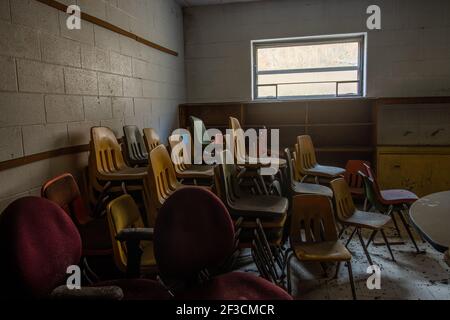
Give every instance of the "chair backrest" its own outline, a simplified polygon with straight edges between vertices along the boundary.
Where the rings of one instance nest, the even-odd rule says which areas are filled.
[[[287,173],[288,175],[288,184],[289,182],[292,186],[295,182],[294,173],[294,164],[295,166],[294,160],[291,155],[291,152],[289,148],[285,148],[284,150],[288,167]]]
[[[290,227],[290,239],[291,243],[317,243],[325,241],[334,241],[338,239],[336,229],[336,223],[334,217],[333,208],[331,202],[326,196],[314,195],[298,195],[293,197],[291,224]]]
[[[113,173],[127,167],[123,158],[120,146],[112,130],[106,127],[91,127],[91,155],[94,162],[95,169],[102,174]]]
[[[126,272],[127,260],[126,243],[116,240],[116,236],[120,233],[121,230],[128,228],[140,228],[145,227],[141,217],[140,212],[133,198],[129,195],[125,194],[111,201],[107,206],[107,217],[111,238],[114,255],[114,259],[117,266],[122,272]]]
[[[294,177],[295,181],[301,181],[302,177],[303,177],[300,171],[300,166],[298,154],[300,153],[299,151],[299,147],[298,143],[295,143],[294,148],[294,150],[292,154],[294,166],[293,168],[294,170]]]
[[[147,182],[150,193],[152,207],[150,209],[150,224],[153,225],[156,219],[157,212],[166,200],[178,187],[179,183],[176,177],[176,173],[170,156],[165,146],[163,145],[159,145],[150,152],[149,157],[149,164]]]
[[[77,184],[73,176],[69,173],[65,173],[44,183],[41,189],[41,196],[57,204],[73,219],[76,224],[82,224],[90,220],[89,211],[82,197]]]
[[[6,298],[17,297],[23,299],[29,297],[39,298],[48,296],[54,288],[65,283],[67,268],[72,265],[77,265],[80,261],[82,248],[81,239],[76,227],[68,215],[56,204],[46,199],[37,197],[24,197],[15,201],[8,206],[0,216],[0,251],[3,259],[0,265],[0,279],[1,286],[0,297],[5,296]]]
[[[303,170],[305,169],[309,169],[315,166],[317,163],[314,146],[312,142],[311,137],[308,135],[302,135],[297,137],[297,142],[299,146],[298,151],[297,157],[298,157],[300,167],[302,174],[304,174]]]
[[[356,209],[348,186],[344,178],[339,178],[334,180],[330,183],[333,191],[335,202],[335,207],[338,220],[345,220],[352,216]]]
[[[171,151],[171,156],[174,161],[174,166],[176,173],[180,173],[188,168],[188,167],[187,163],[186,165],[187,159],[185,159],[184,148],[188,146],[179,145],[184,143],[183,138],[180,136],[173,135],[169,137],[169,143]]]
[[[143,131],[144,139],[146,148],[148,153],[150,153],[153,149],[161,144],[159,135],[157,133],[153,128],[144,128]]]
[[[210,137],[207,137],[204,139],[205,132],[207,131],[204,123],[203,120],[193,116],[189,116],[190,126],[191,130],[191,134],[194,140],[194,143],[198,143],[202,145],[203,141],[211,141]]]
[[[124,136],[125,140],[127,154],[129,159],[131,163],[135,162],[144,161],[148,159],[148,153],[146,149],[144,140],[140,131],[138,127],[134,125],[129,125],[123,127]]]
[[[242,127],[241,126],[238,119],[233,117],[229,117],[229,123],[230,127],[232,130],[232,146],[234,146],[234,153],[235,159],[239,159],[239,160],[243,161],[247,158],[246,157],[245,136],[244,136]]]
[[[376,182],[373,178],[373,174],[371,171],[370,166],[365,166],[365,171],[359,171],[359,174],[363,181],[364,187],[365,195],[370,204],[376,208],[380,212],[386,212],[386,206],[382,202],[382,198],[381,193],[378,186]]]
[[[154,232],[154,251],[159,270],[163,279],[177,280],[185,282],[195,281],[202,270],[217,268],[230,256],[234,248],[234,226],[228,211],[220,199],[211,192],[204,188],[196,187],[186,187],[178,190],[169,197],[161,208],[156,221]]]
[[[359,188],[357,189],[363,188],[363,183],[362,178],[358,173],[359,171],[364,172],[366,171],[365,164],[370,165],[368,162],[361,160],[348,160],[346,164],[345,172],[344,174],[344,178],[351,189],[352,188]]]
[[[215,167],[215,184],[217,193],[224,203],[228,205],[232,205],[235,201],[236,198],[240,196],[241,192],[240,187],[238,183],[238,177],[236,165],[232,163],[226,163],[225,159],[230,159],[231,156],[229,150],[224,150],[221,155],[221,163]]]

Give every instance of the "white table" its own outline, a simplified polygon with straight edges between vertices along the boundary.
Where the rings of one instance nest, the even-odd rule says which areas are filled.
[[[412,222],[426,240],[437,250],[441,252],[447,251],[446,256],[449,255],[448,251],[450,244],[450,190],[442,192],[431,194],[417,200],[411,207],[409,213]]]

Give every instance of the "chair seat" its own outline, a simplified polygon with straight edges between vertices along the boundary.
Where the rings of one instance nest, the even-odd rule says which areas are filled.
[[[284,214],[279,217],[275,219],[270,219],[270,220],[262,218],[260,218],[261,223],[262,225],[265,229],[272,228],[282,228],[285,224],[287,218],[287,214]],[[239,215],[235,218],[243,217],[244,219],[240,226],[243,228],[249,228],[253,229],[257,227],[256,219],[254,218],[250,219],[246,219],[246,217],[242,215]]]
[[[401,189],[390,189],[386,190],[381,190],[381,195],[383,199],[383,203],[390,205],[405,204],[411,204],[418,200],[418,196],[412,192],[407,190]]]
[[[330,166],[326,166],[317,164],[313,167],[308,169],[304,169],[304,174],[315,176],[327,178],[333,178],[344,174],[345,173],[345,169],[337,167]]]
[[[112,173],[105,173],[99,174],[103,179],[112,180],[139,180],[145,178],[147,175],[147,168],[145,167],[135,167],[137,168],[130,167],[126,167],[118,171],[116,171]]]
[[[169,292],[163,285],[158,282],[153,280],[143,279],[121,279],[119,280],[114,280],[101,282],[94,285],[95,287],[108,286],[117,286],[121,288],[124,294],[124,300],[168,300],[172,298]]]
[[[241,165],[246,167],[255,168],[262,168],[269,167],[273,164],[278,165],[279,169],[287,166],[287,163],[285,159],[272,157],[273,158],[258,158],[250,157],[246,156],[243,164],[239,163],[236,164]],[[263,161],[260,160],[263,159]]]
[[[333,193],[331,189],[325,186],[317,184],[296,182],[293,186],[293,191],[297,194],[312,194],[323,195],[328,197],[331,198],[333,197]]]
[[[212,179],[214,175],[214,168],[213,166],[205,165],[191,165],[187,169],[180,172],[177,172],[177,176],[180,178],[189,179],[197,179],[195,178],[204,179]]]
[[[293,243],[293,249],[295,254],[299,260],[306,261],[320,261],[324,262],[331,261],[347,261],[351,260],[351,254],[343,244],[338,241],[324,241],[326,242],[310,243]]]
[[[263,218],[266,217],[275,219],[280,217],[287,212],[288,206],[288,200],[282,197],[267,195],[252,195],[247,197],[245,196],[238,198],[234,199],[234,201],[228,204],[234,211],[238,211],[243,213],[249,216],[259,217]]]
[[[83,248],[83,255],[99,255],[108,254],[112,253],[112,248],[111,239],[108,226],[105,219],[93,219],[85,224],[77,226],[82,240]]]
[[[365,211],[356,210],[352,216],[344,221],[346,225],[347,224],[359,227],[373,229],[380,229],[392,220],[391,219],[390,216],[378,213],[367,212]]]
[[[292,300],[292,298],[289,294],[279,287],[268,281],[253,274],[241,272],[233,272],[215,277],[202,285],[191,289],[175,297],[179,299],[198,300]]]

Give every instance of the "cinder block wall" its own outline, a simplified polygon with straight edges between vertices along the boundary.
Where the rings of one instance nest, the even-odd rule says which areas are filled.
[[[168,55],[101,27],[82,20],[81,31],[67,30],[66,25],[67,14],[33,0],[0,0],[0,161],[7,160],[55,149],[89,143],[89,128],[98,124],[110,127],[121,137],[123,124],[135,124],[141,127],[154,127],[164,139],[177,124],[177,106],[185,100],[183,24],[181,8],[172,0],[58,0],[67,4],[78,4],[83,11],[178,52],[178,57]],[[67,171],[77,173],[86,164],[87,154],[81,153],[42,161],[14,169],[0,172],[0,210],[17,197],[30,194],[37,195],[42,182],[52,176]]]
[[[446,0],[313,0],[273,0],[214,6],[194,7],[186,9],[184,20],[185,29],[187,96],[188,102],[202,102],[247,101],[251,100],[251,40],[360,32],[368,32],[368,48],[367,93],[369,97],[442,96],[450,96],[450,1]],[[366,8],[372,4],[380,5],[382,29],[378,31],[368,31],[366,25]]]

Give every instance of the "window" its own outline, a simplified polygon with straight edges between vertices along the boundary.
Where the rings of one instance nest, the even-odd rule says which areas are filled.
[[[366,33],[358,34],[326,36],[289,39],[264,40],[252,41],[253,59],[253,99],[296,99],[312,97],[335,97],[364,96],[365,92],[364,84]]]

